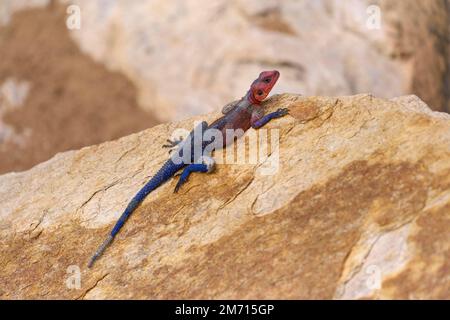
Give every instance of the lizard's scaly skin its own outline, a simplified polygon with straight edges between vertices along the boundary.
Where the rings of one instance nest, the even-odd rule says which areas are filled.
[[[215,145],[215,149],[224,147],[234,141],[226,141],[226,133],[227,129],[240,129],[246,132],[250,127],[257,128],[262,126],[272,119],[287,115],[288,109],[280,109],[265,116],[260,104],[267,96],[279,78],[279,71],[265,71],[260,74],[258,78],[254,81],[246,95],[240,100],[233,103],[231,107],[224,108],[225,115],[218,119],[208,126],[206,122],[202,122],[199,127],[203,136],[204,131],[208,129],[216,129],[222,132],[223,140],[223,145]],[[88,263],[88,267],[92,267],[94,263],[103,253],[115,237],[129,217],[139,205],[146,197],[150,193],[172,177],[175,173],[184,168],[179,181],[176,187],[175,192],[185,183],[192,172],[211,172],[214,165],[213,161],[209,154],[205,154],[205,147],[211,142],[207,141],[202,141],[201,149],[202,153],[198,159],[195,158],[195,152],[194,131],[185,139],[191,139],[190,163],[174,161],[174,156],[183,157],[183,141],[177,151],[159,170],[132,199],[113,228],[107,239],[103,242]]]

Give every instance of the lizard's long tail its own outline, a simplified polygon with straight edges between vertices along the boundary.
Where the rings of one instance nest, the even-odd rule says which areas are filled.
[[[99,258],[108,246],[113,240],[128,218],[139,205],[145,198],[148,194],[157,188],[162,184],[168,180],[179,170],[185,165],[183,164],[175,164],[170,158],[161,168],[157,173],[151,180],[147,182],[143,188],[135,195],[128,205],[115,225],[107,239],[101,244],[97,250],[88,263],[88,267],[91,268],[96,260]]]

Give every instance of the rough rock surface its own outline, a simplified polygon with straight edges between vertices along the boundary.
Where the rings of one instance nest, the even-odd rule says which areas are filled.
[[[450,115],[432,111],[415,95],[386,100],[367,95],[333,98],[300,96],[285,94],[272,97],[265,105],[270,111],[282,106],[291,108],[291,115],[271,122],[267,129],[279,129],[279,170],[272,175],[262,174],[269,163],[277,163],[274,150],[262,163],[237,165],[220,164],[212,175],[195,175],[176,197],[172,192],[176,181],[171,180],[146,199],[92,270],[85,267],[89,257],[104,238],[128,201],[167,158],[166,150],[160,148],[176,127],[191,128],[195,119],[162,125],[107,143],[60,154],[26,172],[0,176],[0,299],[41,298],[93,299],[100,298],[450,298]],[[80,288],[74,286],[77,267],[80,271]],[[211,114],[203,118],[213,120],[219,114]],[[256,133],[251,129],[246,136]]]

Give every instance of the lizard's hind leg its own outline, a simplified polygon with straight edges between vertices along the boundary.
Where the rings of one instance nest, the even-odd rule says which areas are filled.
[[[213,171],[215,166],[215,162],[214,159],[208,156],[202,156],[201,159],[201,163],[194,163],[187,166],[182,172],[178,182],[175,188],[174,192],[177,193],[180,188],[188,179],[190,174],[194,172],[196,172],[209,173]]]

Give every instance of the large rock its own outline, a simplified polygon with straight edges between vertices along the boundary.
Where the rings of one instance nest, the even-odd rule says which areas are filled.
[[[92,299],[97,298],[437,298],[450,298],[449,264],[450,192],[450,115],[432,111],[414,95],[384,101],[369,95],[333,98],[296,96],[284,94],[272,97],[266,104],[267,108],[289,107],[292,115],[270,122],[271,137],[279,135],[279,154],[272,146],[270,156],[258,164],[219,164],[216,171],[209,175],[194,174],[178,195],[173,194],[175,179],[168,182],[147,198],[130,219],[111,247],[92,269],[86,268],[86,263],[131,198],[167,158],[166,150],[160,147],[176,127],[191,128],[195,119],[161,125],[119,140],[60,154],[26,172],[0,176],[0,270],[0,295],[1,299],[38,298]],[[280,167],[271,174],[268,168],[278,163]],[[77,290],[77,270],[82,282]],[[211,121],[217,113],[201,118]],[[216,152],[215,157],[219,160],[224,152]],[[246,135],[251,137],[256,131],[250,130]]]
[[[56,153],[110,140],[139,131],[161,121],[179,119],[212,111],[244,94],[249,84],[262,69],[279,69],[283,75],[274,92],[299,92],[306,95],[346,95],[368,91],[385,98],[414,93],[435,110],[450,111],[450,51],[448,37],[450,25],[450,0],[349,0],[345,1],[329,0],[214,0],[210,1],[184,0],[97,1],[87,0],[1,0],[0,9],[0,173],[24,170],[48,159]],[[68,29],[65,22],[74,22],[76,12],[73,2],[81,9],[81,29]],[[22,96],[21,103],[7,104],[15,91]],[[374,18],[380,16],[379,29]]]

